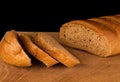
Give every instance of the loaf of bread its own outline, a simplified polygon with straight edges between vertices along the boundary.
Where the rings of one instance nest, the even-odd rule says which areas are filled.
[[[48,54],[45,52],[32,42],[32,37],[30,35],[24,34],[22,34],[18,37],[20,38],[20,42],[24,50],[32,55],[37,59],[42,62],[48,67],[52,66],[58,63],[58,61],[57,61]]]
[[[79,59],[78,59],[66,49],[54,38],[46,33],[40,32],[38,33],[37,33],[34,35],[33,42],[41,48],[51,56],[63,64],[68,67],[72,67],[80,63]]]
[[[5,62],[12,65],[16,66],[23,67],[31,66],[32,64],[31,65],[31,60],[25,52],[20,44],[18,40],[18,37],[17,33],[13,30],[9,31],[7,31],[2,39],[0,43],[0,56],[3,61],[4,59],[4,63]]]
[[[60,31],[59,36],[63,43],[68,46],[71,47],[89,52],[99,56],[105,57],[115,55],[120,54],[120,15],[116,14],[118,15],[104,16],[93,18],[92,18],[81,20],[73,20],[68,22],[64,24],[60,27]]]

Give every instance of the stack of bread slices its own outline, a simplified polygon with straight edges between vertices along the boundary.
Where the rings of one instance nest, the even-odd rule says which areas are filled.
[[[77,58],[61,45],[56,39],[44,32],[37,32],[32,34],[26,33],[18,33],[14,30],[11,30],[6,32],[0,43],[0,56],[3,61],[11,65],[22,67],[27,67],[32,65],[31,60],[27,53],[31,54],[34,57],[40,61],[45,65],[48,67],[52,66],[60,62],[61,63],[68,67],[72,67],[80,63],[79,59]]]

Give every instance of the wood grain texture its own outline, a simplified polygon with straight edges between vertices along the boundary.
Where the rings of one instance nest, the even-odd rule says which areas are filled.
[[[81,64],[74,66],[76,67],[69,68],[65,66],[62,64],[58,64],[54,66],[48,68],[43,64],[40,62],[36,60],[33,60],[33,65],[30,67],[25,68],[27,67],[22,68],[9,65],[3,62],[1,58],[0,61],[0,82],[120,82],[120,55],[113,56],[105,58],[99,57],[92,54],[88,53],[87,52],[74,49],[70,48],[65,46],[66,50],[67,49],[74,55],[81,60]],[[56,32],[49,32],[49,34],[50,34],[58,40],[58,33]]]

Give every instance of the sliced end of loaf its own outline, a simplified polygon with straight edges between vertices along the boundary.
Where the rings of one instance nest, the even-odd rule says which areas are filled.
[[[16,66],[24,67],[27,66],[31,66],[31,60],[24,51],[19,43],[17,37],[18,39],[17,34],[14,30],[13,30],[6,32],[6,33],[1,41],[0,46],[0,51],[1,57],[6,63]]]
[[[84,50],[97,55],[102,56],[106,56],[110,54],[110,48],[109,50],[108,40],[103,36],[94,30],[93,30],[84,24],[85,23],[81,24],[80,23],[78,24],[79,23],[75,24],[67,23],[63,25],[60,29],[60,38],[64,43],[65,44],[71,47],[73,47],[79,49]]]
[[[46,33],[40,32],[42,33],[37,33],[35,37],[33,38],[35,43],[44,50],[48,53],[53,57],[56,59],[60,62],[64,64],[65,66],[69,67],[73,67],[75,65],[80,63],[80,61],[67,50],[59,43],[58,44],[58,40],[57,42],[56,39]]]

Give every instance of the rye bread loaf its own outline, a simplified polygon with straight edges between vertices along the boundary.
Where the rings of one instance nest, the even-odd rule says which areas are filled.
[[[40,48],[32,42],[32,37],[30,35],[24,34],[20,34],[19,39],[20,37],[20,42],[24,50],[32,55],[37,59],[42,62],[48,67],[52,66],[58,63],[58,61],[57,61],[48,54],[45,52]]]
[[[18,37],[17,33],[13,30],[9,31],[7,31],[2,39],[0,43],[0,56],[3,61],[7,63],[15,66],[24,67],[31,66],[32,64],[31,65],[31,60],[25,52],[20,44],[19,45]]]
[[[53,57],[63,64],[68,67],[72,67],[75,66],[75,65],[80,63],[79,59],[78,59],[72,54],[67,50],[59,43],[58,42],[56,39],[46,33],[40,32],[38,34],[37,32],[34,36],[33,40],[35,43],[36,44],[46,52]]]
[[[99,56],[105,57],[115,55],[120,53],[120,27],[119,29],[120,24],[119,21],[120,21],[118,17],[116,16],[102,16],[104,17],[93,18],[81,20],[76,20],[70,21],[64,24],[60,27],[60,31],[59,35],[61,40],[68,46],[82,50],[84,50]]]

